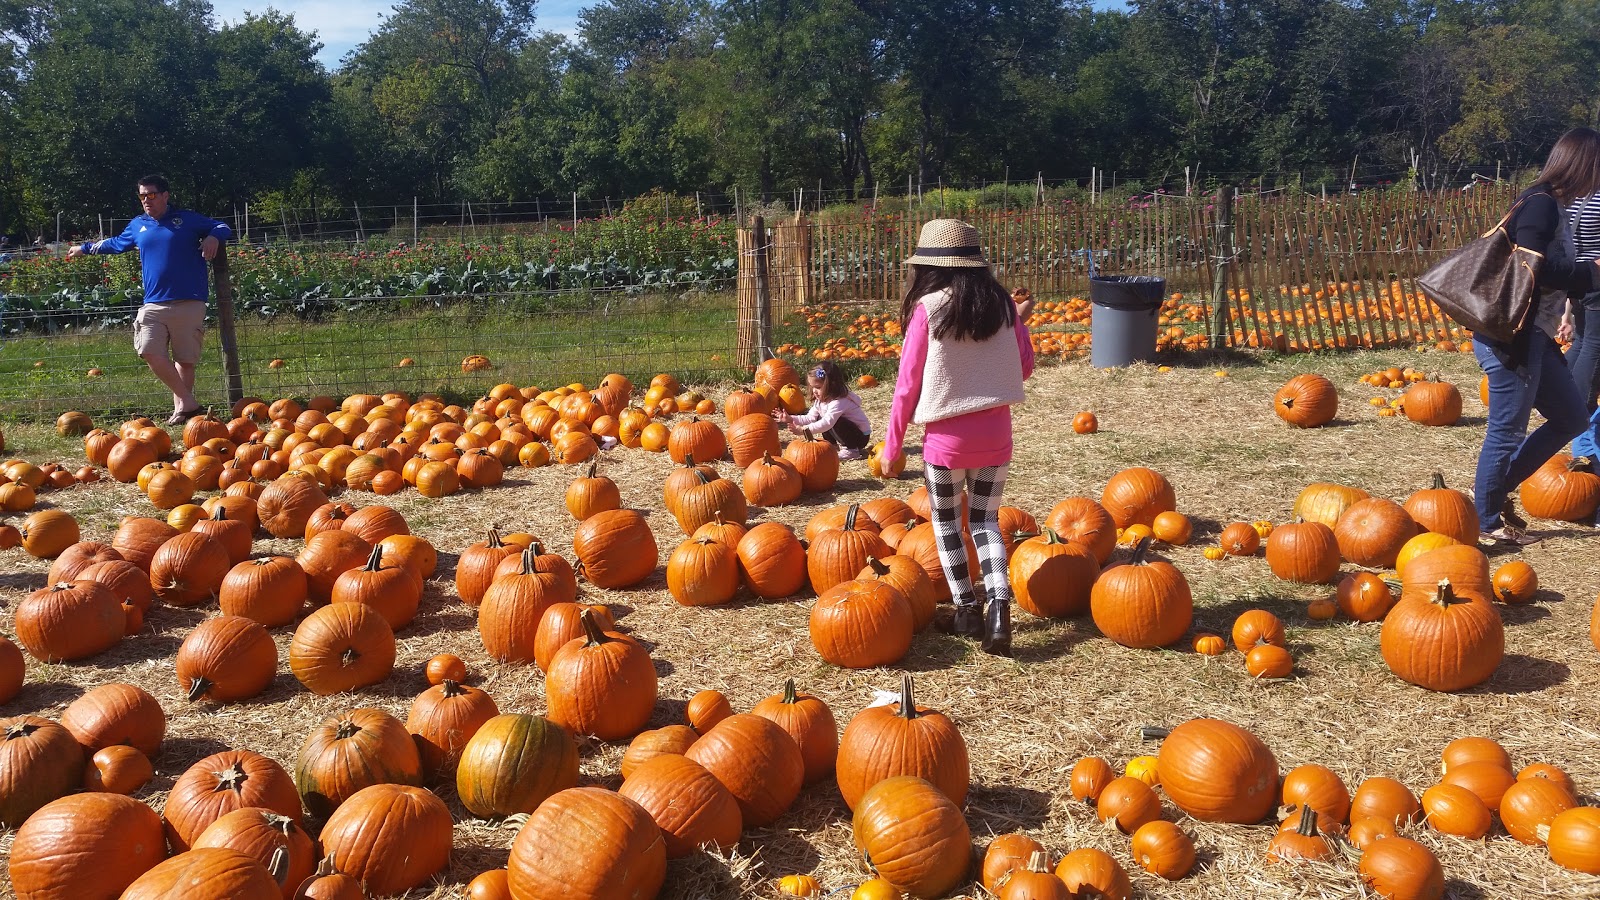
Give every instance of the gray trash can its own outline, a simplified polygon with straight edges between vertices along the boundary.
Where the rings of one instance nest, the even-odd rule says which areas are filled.
[[[1154,361],[1156,349],[1159,310],[1165,294],[1165,278],[1153,276],[1097,276],[1090,279],[1091,323],[1091,364],[1097,368],[1125,366],[1140,361]]]

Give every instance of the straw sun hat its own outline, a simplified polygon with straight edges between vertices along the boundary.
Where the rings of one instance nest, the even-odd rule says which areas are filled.
[[[928,222],[922,227],[917,246],[912,256],[905,261],[909,264],[942,267],[986,267],[988,264],[979,245],[981,236],[976,228],[958,220],[950,219],[936,219]]]

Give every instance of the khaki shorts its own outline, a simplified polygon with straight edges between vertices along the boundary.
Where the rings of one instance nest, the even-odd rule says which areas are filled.
[[[135,350],[143,358],[155,353],[165,354],[170,348],[170,357],[174,362],[191,365],[199,363],[206,315],[206,302],[199,300],[182,300],[143,304],[135,318]]]

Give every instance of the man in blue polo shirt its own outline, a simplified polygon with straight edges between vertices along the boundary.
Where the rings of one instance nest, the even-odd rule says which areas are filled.
[[[174,411],[167,424],[179,424],[203,411],[194,395],[195,374],[201,350],[209,292],[207,262],[214,258],[222,242],[234,237],[228,225],[188,210],[169,206],[169,182],[157,174],[138,180],[138,195],[145,214],[133,219],[120,236],[70,247],[67,258],[88,254],[119,254],[135,248],[140,251],[144,301],[135,321],[135,349],[151,370],[173,393]]]

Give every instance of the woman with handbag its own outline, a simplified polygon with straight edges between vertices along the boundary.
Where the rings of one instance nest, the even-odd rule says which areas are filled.
[[[1535,297],[1521,328],[1509,342],[1497,342],[1479,334],[1473,340],[1475,355],[1488,378],[1490,399],[1487,430],[1476,469],[1474,498],[1484,542],[1507,544],[1531,543],[1524,520],[1516,514],[1508,494],[1587,427],[1586,404],[1555,340],[1568,295],[1581,297],[1600,289],[1600,265],[1577,262],[1571,250],[1564,207],[1600,189],[1600,132],[1578,127],[1564,134],[1554,146],[1536,184],[1521,194],[1505,227],[1517,247],[1543,255],[1537,270]],[[1547,420],[1530,434],[1526,432],[1532,409],[1537,409]]]

